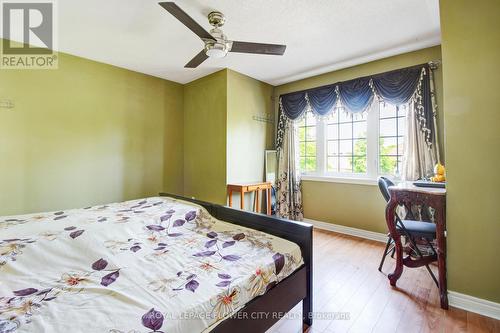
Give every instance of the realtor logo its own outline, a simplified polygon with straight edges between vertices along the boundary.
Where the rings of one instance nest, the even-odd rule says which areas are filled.
[[[55,51],[55,20],[54,9],[55,3],[49,0],[25,2],[10,0],[1,1],[2,35],[2,46],[0,67],[3,69],[53,69],[57,68],[57,55]]]

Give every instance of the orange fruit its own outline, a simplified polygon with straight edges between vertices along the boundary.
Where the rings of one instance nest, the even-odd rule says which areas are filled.
[[[436,182],[444,182],[445,180],[445,176],[443,175],[437,175],[433,177],[431,177],[431,181]]]
[[[445,173],[445,167],[441,164],[439,163],[435,165],[434,170],[435,175],[443,175],[444,177]]]

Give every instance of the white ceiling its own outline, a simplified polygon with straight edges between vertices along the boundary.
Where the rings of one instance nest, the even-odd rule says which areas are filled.
[[[440,33],[438,0],[176,0],[177,4],[205,28],[210,29],[206,16],[211,10],[219,10],[227,16],[223,30],[229,39],[256,42],[286,44],[287,48],[284,57],[231,53],[222,59],[209,59],[196,69],[187,69],[183,67],[203,46],[202,41],[158,4],[159,0],[59,0],[58,5],[58,16],[59,50],[64,52],[182,83],[186,83],[226,67],[273,85],[278,85],[306,77],[398,54],[440,44]]]

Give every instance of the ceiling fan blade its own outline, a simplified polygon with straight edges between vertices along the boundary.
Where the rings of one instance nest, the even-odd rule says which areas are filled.
[[[247,53],[259,54],[274,55],[283,55],[287,45],[268,44],[247,42],[234,41],[233,40],[232,45],[230,52]]]
[[[159,4],[171,14],[192,31],[202,39],[210,39],[215,40],[207,31],[192,18],[178,6],[173,2],[160,2]]]
[[[208,57],[205,52],[205,50],[202,50],[190,61],[183,67],[188,68],[194,68],[198,67],[201,63],[207,59]]]

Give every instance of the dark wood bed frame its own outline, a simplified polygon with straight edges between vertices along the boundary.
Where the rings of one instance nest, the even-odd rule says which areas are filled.
[[[304,264],[288,277],[273,287],[263,295],[252,300],[236,314],[217,325],[211,332],[224,333],[230,332],[249,333],[264,332],[268,329],[301,301],[303,306],[303,331],[312,325],[313,304],[312,293],[312,256],[313,244],[312,225],[308,224],[235,209],[194,199],[166,193],[160,193],[160,196],[166,196],[191,202],[202,206],[207,209],[210,214],[217,219],[264,232],[296,243],[301,249]]]

